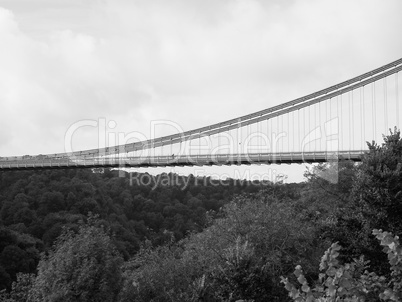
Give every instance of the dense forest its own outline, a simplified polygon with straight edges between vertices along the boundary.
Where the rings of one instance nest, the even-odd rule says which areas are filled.
[[[402,141],[398,130],[385,137],[382,144],[371,143],[362,163],[342,162],[316,165],[305,174],[307,181],[297,184],[249,182],[229,179],[222,183],[206,178],[187,177],[163,173],[156,178],[145,174],[130,174],[108,169],[83,169],[0,172],[0,301],[263,301],[402,301],[402,249],[399,244],[402,227]],[[129,180],[133,178],[148,177],[150,181],[143,185]]]

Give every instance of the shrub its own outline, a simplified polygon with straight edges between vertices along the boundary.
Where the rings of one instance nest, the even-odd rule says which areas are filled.
[[[402,295],[402,248],[399,243],[399,236],[393,237],[391,233],[375,229],[372,233],[379,240],[384,252],[387,254],[391,270],[390,279],[368,271],[366,264],[368,263],[361,258],[352,263],[340,264],[337,258],[341,248],[338,243],[334,243],[325,253],[320,264],[320,272],[319,279],[311,289],[303,273],[301,266],[296,266],[294,273],[300,286],[296,287],[286,278],[280,278],[293,301],[302,302],[321,302],[340,301],[351,302],[378,301],[379,298],[385,301],[401,301]]]

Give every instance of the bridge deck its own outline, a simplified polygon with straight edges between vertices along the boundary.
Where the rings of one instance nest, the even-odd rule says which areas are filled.
[[[189,155],[138,157],[76,157],[29,159],[14,159],[0,160],[0,170],[51,169],[84,168],[115,167],[153,167],[176,166],[213,166],[230,165],[273,164],[289,164],[314,163],[327,162],[337,160],[345,160],[360,161],[365,151],[361,150],[354,151],[324,152],[299,152],[277,153],[260,153],[238,154]]]

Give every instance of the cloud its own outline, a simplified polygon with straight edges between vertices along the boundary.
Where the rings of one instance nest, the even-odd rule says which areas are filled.
[[[127,111],[127,106],[133,107],[133,111],[141,107],[141,102],[148,98],[147,92],[136,87],[136,83],[130,83],[125,74],[113,60],[108,59],[103,48],[101,39],[82,33],[77,33],[67,30],[50,32],[46,42],[33,39],[20,30],[12,12],[1,8],[0,15],[1,28],[0,37],[3,47],[1,47],[0,96],[2,109],[0,115],[3,124],[7,125],[6,129],[8,139],[13,138],[12,145],[8,145],[7,141],[3,141],[2,152],[27,153],[38,153],[62,151],[64,135],[69,125],[83,119],[96,119],[105,116],[111,119]],[[94,137],[89,145],[96,146],[97,137]]]

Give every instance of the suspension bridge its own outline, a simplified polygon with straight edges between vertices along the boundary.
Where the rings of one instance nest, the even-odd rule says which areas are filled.
[[[402,58],[383,66],[327,88],[276,106],[229,120],[196,129],[165,136],[138,141],[111,147],[103,146],[96,149],[48,154],[0,157],[0,170],[68,168],[125,167],[146,167],[263,164],[280,164],[325,162],[333,160],[348,160],[359,161],[366,150],[366,141],[382,141],[382,135],[395,127],[400,128],[400,108],[399,108],[401,80],[399,73],[402,69]]]

